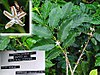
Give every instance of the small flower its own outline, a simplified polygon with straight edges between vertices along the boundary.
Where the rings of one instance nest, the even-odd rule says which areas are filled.
[[[93,33],[91,32],[90,33],[86,33],[88,34],[86,35],[93,36]]]
[[[60,41],[58,40],[55,42],[57,47],[58,46],[60,45]]]
[[[25,25],[21,20],[21,18],[25,16],[27,14],[23,11],[19,13],[18,11],[17,13],[17,10],[14,5],[13,7],[12,5],[11,10],[12,14],[11,14],[8,12],[4,10],[3,14],[11,20],[6,24],[5,29],[9,29],[8,28],[13,26],[15,24],[19,24],[20,26],[24,26]]]
[[[90,29],[92,32],[96,30],[95,29],[91,27],[90,28]]]

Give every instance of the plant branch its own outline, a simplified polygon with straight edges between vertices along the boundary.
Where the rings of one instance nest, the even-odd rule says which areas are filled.
[[[23,47],[24,51],[26,49],[24,48],[23,45],[19,40],[20,39],[15,39],[19,44],[19,45]]]
[[[66,75],[68,75],[68,66],[71,72],[72,74],[72,71],[73,73],[72,68],[70,64],[69,60],[67,56],[67,52],[64,50],[63,49],[61,46],[59,46],[63,53],[65,57],[66,65]]]
[[[59,47],[62,51],[65,57],[66,65],[66,75],[68,75],[68,67],[70,69],[71,75],[74,75],[74,73],[81,59],[83,55],[85,50],[86,50],[86,46],[87,47],[90,40],[93,35],[92,33],[93,32],[89,33],[89,36],[87,42],[85,44],[84,48],[83,48],[81,53],[76,63],[76,64],[72,70],[72,68],[69,61],[66,50],[64,49],[59,45]]]
[[[90,40],[92,36],[91,34],[88,38],[88,39],[82,51],[82,52],[79,57],[73,70],[73,75],[75,71],[83,55],[86,48],[87,47]],[[92,34],[92,33],[93,32],[89,33]]]
[[[68,64],[66,64],[66,75],[68,75]]]

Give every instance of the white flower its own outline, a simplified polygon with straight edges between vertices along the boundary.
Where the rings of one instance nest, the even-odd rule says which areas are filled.
[[[95,29],[91,27],[90,28],[91,31],[95,31]]]
[[[55,42],[57,47],[58,46],[60,45],[60,41],[58,40]]]
[[[13,7],[12,5],[11,10],[12,14],[11,14],[8,12],[4,10],[3,14],[11,20],[6,24],[5,29],[9,29],[8,28],[13,26],[15,24],[19,24],[20,26],[24,26],[25,25],[21,20],[21,18],[25,16],[27,14],[23,11],[19,13],[18,11],[17,13],[17,10],[14,5]]]
[[[93,36],[93,33],[91,32],[90,33],[86,33],[88,34],[86,35]]]

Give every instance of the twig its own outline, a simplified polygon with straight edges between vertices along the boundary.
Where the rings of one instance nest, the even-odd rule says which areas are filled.
[[[68,67],[69,67],[71,74],[72,75],[74,75],[74,73],[82,57],[86,48],[87,47],[90,40],[93,35],[91,31],[91,33],[89,35],[88,39],[82,51],[82,52],[79,57],[76,63],[76,64],[72,70],[72,68],[70,64],[69,60],[67,56],[67,52],[59,45],[59,46],[63,53],[65,57],[66,65],[66,75],[68,75]]]
[[[73,71],[71,66],[69,62],[69,66],[71,74],[72,75],[73,75]]]
[[[68,64],[66,64],[66,75],[68,75]]]
[[[68,75],[68,69],[69,61],[67,55],[68,54],[64,52],[66,63],[66,75]]]
[[[70,64],[69,60],[67,56],[67,52],[64,50],[63,49],[61,46],[59,46],[63,53],[65,57],[66,65],[66,75],[68,75],[68,66],[71,72],[71,75],[73,73],[72,68]]]
[[[24,48],[23,45],[19,40],[20,39],[15,39],[19,44],[19,45],[23,47],[24,51],[26,49]]]
[[[82,57],[87,46],[92,36],[92,35],[90,35],[87,42],[86,43],[82,51],[82,52],[79,57],[73,70],[73,75],[74,75],[74,73]],[[92,32],[90,33],[92,34]]]

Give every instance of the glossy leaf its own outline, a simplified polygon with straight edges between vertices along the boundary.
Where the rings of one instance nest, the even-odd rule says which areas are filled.
[[[80,3],[80,7],[82,12],[85,12],[86,10],[86,5],[84,3]]]
[[[73,32],[72,33],[68,35],[67,39],[65,40],[63,44],[64,48],[66,48],[72,44],[75,40],[75,38],[77,35],[77,33]]]
[[[59,40],[62,42],[66,39],[69,34],[69,31],[73,28],[77,28],[75,27],[80,26],[84,21],[85,23],[85,17],[86,19],[85,15],[77,15],[70,21],[67,20],[65,21],[61,24],[60,29],[58,35]]]
[[[100,42],[100,34],[98,33],[94,33],[94,37]]]
[[[40,37],[48,38],[52,38],[52,33],[47,27],[41,26],[31,25],[33,26],[32,30],[33,28],[32,32],[34,35],[38,35]]]
[[[26,41],[26,42],[30,48],[34,45],[32,44],[35,44],[37,41],[36,40],[32,38],[28,38]]]
[[[97,41],[93,38],[91,40],[94,45],[97,45]]]
[[[98,25],[99,23],[100,25],[100,17],[98,18],[99,17],[94,17],[90,23]]]
[[[46,60],[46,68],[49,68],[55,65],[56,64],[53,64],[50,60]]]
[[[96,59],[95,66],[100,66],[100,57],[97,57]]]
[[[77,68],[76,73],[79,75],[83,75],[81,64],[79,64]]]
[[[44,17],[45,20],[49,15],[50,9],[51,11],[52,3],[50,1],[46,1],[42,7],[41,9],[42,13],[41,11],[43,17]]]
[[[94,56],[96,57],[100,57],[100,53],[98,53]]]
[[[87,18],[91,19],[87,16],[89,15],[82,14],[78,14],[80,15],[75,15],[73,19],[73,23],[74,21],[72,28],[74,28],[81,25],[83,22],[88,22],[88,20],[86,21]]]
[[[74,22],[73,21],[67,22],[69,21],[64,21],[62,24],[60,29],[58,35],[59,40],[62,42],[66,39],[69,34],[70,29],[71,31],[71,27],[72,27]]]
[[[10,41],[9,37],[0,37],[0,50],[4,50],[7,46]]]
[[[97,69],[95,69],[91,71],[89,75],[98,75]]]
[[[33,12],[32,13],[32,20],[36,22],[36,23],[43,24],[44,23],[42,19],[37,13]]]
[[[47,51],[52,49],[56,46],[53,44],[45,44],[47,45],[43,45],[32,48],[32,50],[43,50]]]
[[[72,11],[73,3],[69,2],[70,3],[66,3],[62,8],[63,14],[62,13],[62,18],[65,18],[69,16],[69,13],[73,12]]]
[[[63,52],[59,49],[55,48],[46,53],[46,59],[51,60],[55,58],[61,54]]]
[[[84,75],[88,75],[88,69],[90,69],[85,67],[88,67],[88,62],[84,61],[83,60],[81,64],[82,70]]]
[[[49,18],[48,22],[50,27],[54,28],[57,27],[62,15],[62,11],[60,7],[55,7],[57,8],[52,9],[50,13],[49,14]]]

